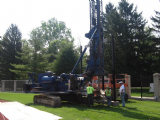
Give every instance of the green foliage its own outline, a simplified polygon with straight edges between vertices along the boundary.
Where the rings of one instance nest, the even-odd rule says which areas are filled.
[[[47,21],[49,22],[44,22],[44,21],[42,22],[40,27],[38,28],[40,29],[42,34],[42,38],[47,42],[49,43],[54,40],[58,40],[67,39],[70,41],[73,41],[74,40],[72,36],[71,35],[71,30],[67,28],[64,22],[60,21],[59,22],[54,18],[51,19]]]
[[[151,63],[155,62],[155,56],[156,42],[151,39],[155,36],[152,36],[150,28],[146,28],[146,20],[142,18],[142,13],[138,13],[136,6],[135,9],[133,4],[129,4],[126,0],[121,0],[116,8],[114,5],[110,3],[106,5],[106,14],[103,16],[105,17],[104,24],[104,37],[108,39],[104,46],[105,69],[107,73],[111,73],[112,68],[111,64],[113,62],[111,61],[112,55],[111,43],[112,39],[111,35],[114,35],[115,43],[114,41],[115,47],[115,60],[116,72],[117,74],[124,73],[130,74],[132,77],[132,85],[136,84],[136,78],[137,78],[141,75],[146,75],[153,74],[154,71],[151,71],[152,67],[155,66]]]
[[[22,57],[16,57],[19,59],[24,62],[22,63],[24,64],[12,64],[12,67],[13,65],[15,69],[12,69],[11,71],[16,73],[20,78],[18,79],[23,79],[28,78],[28,73],[33,72],[37,73],[36,74],[35,76],[39,75],[38,74],[38,73],[42,73],[46,70],[45,68],[47,63],[47,59],[45,55],[43,55],[44,51],[44,48],[41,48],[39,43],[39,47],[38,45],[38,42],[42,42],[38,40],[40,39],[33,39],[28,42],[24,40],[23,39],[23,43],[22,52],[18,54],[22,55],[20,56]],[[34,80],[37,80],[37,78],[35,77],[36,79]]]
[[[23,42],[22,52],[17,53],[22,56],[16,58],[24,62],[22,63],[24,64],[10,64],[15,68],[10,70],[18,75],[19,75],[20,79],[23,79],[27,77],[27,73],[31,72],[35,72],[35,79],[37,82],[37,77],[39,73],[43,73],[46,71],[55,71],[59,73],[65,72],[65,73],[70,71],[73,66],[72,64],[76,63],[74,62],[75,58],[77,61],[77,55],[75,54],[76,50],[74,50],[73,43],[74,40],[71,35],[71,31],[66,27],[64,22],[58,22],[54,17],[47,22],[42,22],[41,26],[36,28],[31,31],[29,40],[22,40]],[[59,64],[57,65],[63,66],[63,65],[67,66],[66,69],[60,69],[62,71],[59,71],[59,68],[56,65],[57,69],[56,71],[54,68],[55,64]],[[63,59],[68,59],[67,64],[66,62],[64,65],[62,61],[62,65],[61,65],[58,60],[60,59],[64,61]],[[70,50],[69,49],[71,46],[71,50],[65,53],[64,49]],[[69,59],[74,59],[72,60],[74,61],[70,60]],[[66,47],[67,45],[68,49]]]
[[[20,52],[21,52],[21,38],[22,36],[20,30],[19,31],[18,26],[11,24],[11,25],[8,29],[3,37],[2,41],[1,42],[1,69],[2,67],[1,74],[1,79],[6,79],[10,80],[10,79],[14,80],[17,76],[13,73],[15,72],[10,71],[10,69],[13,69],[13,65],[12,67],[11,64],[21,64],[21,61],[20,60],[16,58],[16,56],[20,57],[21,56],[17,53]]]
[[[57,56],[57,58],[54,62],[54,72],[58,75],[60,75],[62,73],[71,73],[71,72],[74,67],[74,66],[78,59],[78,57],[77,53],[74,49],[72,44],[68,45],[64,46],[65,47],[61,50]]]
[[[155,10],[156,16],[154,18],[152,15],[151,19],[153,23],[153,25],[152,23],[153,29],[152,30],[156,32],[158,35],[160,39],[160,12],[156,11]]]

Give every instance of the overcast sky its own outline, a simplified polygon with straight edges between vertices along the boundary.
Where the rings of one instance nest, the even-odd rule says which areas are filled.
[[[29,34],[33,28],[39,27],[41,25],[41,21],[46,21],[46,22],[50,19],[54,17],[59,21],[61,21],[65,22],[67,27],[71,29],[72,33],[72,35],[75,39],[76,40],[75,44],[78,45],[80,40],[82,45],[86,45],[88,43],[88,39],[84,37],[85,33],[89,33],[89,27],[90,23],[89,18],[89,0],[0,0],[0,36],[4,35],[6,31],[12,23],[17,25],[22,33],[22,38],[26,38],[27,39],[29,38]],[[160,0],[128,0],[129,3],[134,3],[134,5],[138,7],[137,8],[138,12],[143,12],[143,17],[148,20],[149,24],[151,23],[150,21],[150,17],[155,15],[154,10],[156,10],[160,12]],[[117,6],[120,0],[103,0],[103,6],[105,9],[105,6],[109,1]]]

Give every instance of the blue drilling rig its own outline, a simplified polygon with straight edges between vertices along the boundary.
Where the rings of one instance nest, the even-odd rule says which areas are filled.
[[[43,93],[43,94],[34,96],[34,103],[46,104],[47,105],[55,107],[61,105],[61,100],[64,101],[75,101],[86,102],[86,92],[85,87],[87,83],[92,81],[93,76],[103,76],[104,74],[104,68],[103,47],[103,21],[102,0],[89,0],[90,6],[90,30],[88,34],[87,32],[84,36],[91,40],[89,42],[85,47],[81,55],[73,69],[70,74],[67,74],[63,73],[59,76],[57,76],[51,72],[48,72],[41,74],[38,75],[38,83],[26,84],[24,86],[24,91],[27,92],[34,92]],[[82,74],[74,74],[75,71],[78,65],[82,59],[84,54],[89,46],[90,50],[90,57],[87,63],[86,71]],[[27,74],[32,76],[30,76],[30,79],[34,79],[33,78],[33,74]]]
[[[89,33],[86,33],[85,36],[86,37],[90,40],[88,45],[86,45],[84,51],[83,51],[81,56],[78,61],[71,73],[74,73],[75,70],[83,56],[87,49],[88,46],[90,49],[90,59],[89,59],[87,67],[85,71],[86,72],[90,73],[91,75],[100,76],[104,75],[104,66],[103,49],[103,13],[102,0],[89,0],[90,4],[90,29]]]

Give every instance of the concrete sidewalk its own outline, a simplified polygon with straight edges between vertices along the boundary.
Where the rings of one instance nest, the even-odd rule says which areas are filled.
[[[7,118],[10,120],[58,120],[63,118],[60,117],[47,112],[39,110],[35,108],[28,106],[22,104],[18,102],[1,102],[0,105],[0,113],[1,113]]]
[[[128,99],[142,100],[151,101],[155,101],[154,97],[141,97],[143,98],[135,96],[130,96],[132,97]]]

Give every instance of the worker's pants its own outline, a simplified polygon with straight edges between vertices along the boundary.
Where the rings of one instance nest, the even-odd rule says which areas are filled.
[[[124,92],[121,94],[122,106],[125,107],[125,102],[124,95],[125,97],[125,92]]]
[[[112,98],[111,96],[106,96],[108,104],[108,106],[110,106]]]
[[[89,108],[91,104],[93,107],[93,101],[92,100],[93,94],[88,94],[88,106]]]

